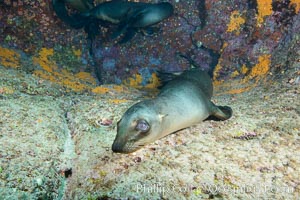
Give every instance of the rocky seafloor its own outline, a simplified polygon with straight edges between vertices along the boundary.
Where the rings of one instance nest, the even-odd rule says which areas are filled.
[[[146,93],[129,87],[121,92],[111,92],[104,94],[76,94],[64,93],[62,87],[47,81],[42,82],[36,77],[15,69],[0,67],[0,99],[0,199],[186,199],[297,199],[300,194],[300,147],[299,138],[300,134],[299,63],[295,63],[295,67],[284,75],[281,80],[265,82],[246,92],[238,94],[223,94],[218,90],[212,100],[217,104],[231,106],[234,112],[233,117],[224,122],[207,121],[183,130],[159,140],[132,154],[116,154],[111,151],[111,145],[116,134],[116,123],[128,107],[144,97]]]

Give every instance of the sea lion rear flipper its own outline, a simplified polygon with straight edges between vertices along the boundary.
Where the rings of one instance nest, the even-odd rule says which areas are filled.
[[[114,40],[115,39],[116,39],[127,32],[128,26],[129,25],[124,22],[123,22],[119,24],[117,28],[112,34],[110,37],[110,38]]]
[[[124,37],[117,43],[123,44],[121,43],[125,43],[132,39],[135,35],[136,34],[136,30],[132,28],[129,28],[125,34],[124,33]]]
[[[229,119],[232,115],[233,111],[232,111],[231,107],[227,106],[217,106],[212,103],[212,109],[211,114],[206,120],[222,121],[225,120]]]

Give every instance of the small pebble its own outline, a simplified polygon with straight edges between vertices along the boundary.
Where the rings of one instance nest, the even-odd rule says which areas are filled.
[[[112,120],[104,118],[100,120],[100,125],[105,126],[110,126],[112,124]]]

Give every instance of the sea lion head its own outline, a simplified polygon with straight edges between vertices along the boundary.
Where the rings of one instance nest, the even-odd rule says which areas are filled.
[[[150,143],[160,138],[161,128],[160,123],[161,125],[161,117],[158,113],[154,108],[151,101],[147,99],[147,101],[140,102],[131,107],[126,111],[117,125],[117,134],[112,146],[112,151],[119,153],[130,153],[135,151],[141,148],[145,145]]]

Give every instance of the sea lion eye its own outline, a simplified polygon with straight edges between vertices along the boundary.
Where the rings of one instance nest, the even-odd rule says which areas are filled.
[[[140,131],[144,133],[149,131],[150,127],[150,126],[146,120],[139,120],[138,119],[137,124],[135,128],[135,130]]]

